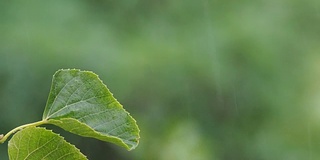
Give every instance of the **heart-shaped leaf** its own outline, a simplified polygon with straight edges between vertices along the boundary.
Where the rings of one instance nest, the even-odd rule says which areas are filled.
[[[90,137],[105,141],[111,142],[124,147],[129,150],[133,149],[139,144],[139,130],[135,120],[130,116],[128,112],[124,110],[121,104],[114,98],[112,94],[99,78],[97,75],[89,71],[82,71],[74,69],[69,70],[60,70],[55,73],[53,77],[51,89],[45,110],[43,116],[43,120],[47,120],[50,123],[58,126],[72,133],[86,137]]]
[[[11,139],[8,144],[8,149],[9,159],[12,160],[59,160],[71,159],[82,160],[87,160],[87,158],[74,146],[64,140],[60,135],[56,134],[51,131],[44,128],[38,127],[28,127],[16,133]]]

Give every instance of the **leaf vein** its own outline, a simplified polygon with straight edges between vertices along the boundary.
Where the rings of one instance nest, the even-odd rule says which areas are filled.
[[[58,158],[57,160],[61,159],[66,156],[76,153],[78,152],[71,152],[69,153],[64,155]]]
[[[89,117],[90,116],[99,114],[103,113],[110,112],[110,110],[102,110],[102,111],[91,113],[88,114],[84,116],[78,118],[79,121],[83,121],[81,120],[85,118],[85,117]],[[113,101],[106,104],[102,104],[105,105],[109,105],[115,102]]]
[[[112,131],[113,133],[113,131],[118,129],[123,126],[127,124],[128,123],[123,123],[119,125],[106,133],[108,134],[109,136]]]
[[[52,141],[58,137],[54,137],[39,147],[34,150],[26,156],[24,160],[25,160],[31,155],[38,150],[44,147],[44,146]]]
[[[74,77],[67,82],[62,88],[57,95],[55,92],[55,97],[53,103],[51,105],[51,107],[50,107],[46,117],[48,117],[54,105],[55,104],[57,99],[62,91],[63,90],[64,90],[66,86],[67,86],[78,77],[80,76],[75,76],[77,77]],[[55,88],[56,90],[56,87]]]
[[[63,107],[57,111],[53,113],[49,116],[47,117],[50,118],[54,115],[64,110],[69,107],[77,104],[82,102],[86,102],[91,99],[96,98],[100,98],[98,97],[94,97],[96,96],[92,97],[91,97],[87,99],[78,101],[67,105]]]
[[[57,145],[55,149],[50,152],[41,159],[43,159],[47,157],[51,154],[57,150],[58,150],[59,146],[63,143],[62,142],[61,140],[60,143]]]
[[[65,105],[69,105],[68,104],[70,100],[73,96],[84,84],[84,82],[81,86],[77,87],[78,88],[74,91],[73,92],[69,97],[66,103],[65,104]]]
[[[114,119],[112,119],[112,120],[104,122],[92,127],[95,131],[96,129],[97,128],[104,125],[108,123],[110,123],[116,120]]]

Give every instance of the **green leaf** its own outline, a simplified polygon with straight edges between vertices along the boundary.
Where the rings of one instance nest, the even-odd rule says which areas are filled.
[[[38,127],[28,127],[16,133],[11,139],[8,144],[8,149],[9,159],[12,160],[59,160],[73,159],[82,160],[87,160],[87,158],[74,146],[64,140],[64,138],[59,135],[54,133],[51,131],[44,128]]]
[[[48,120],[48,123],[56,125],[72,133],[82,136],[95,138],[104,141],[111,142],[124,147],[129,150],[133,149],[139,144],[139,130],[135,120],[130,116],[128,112],[124,110],[121,104],[114,98],[112,94],[99,78],[97,75],[89,71],[82,71],[74,69],[69,70],[59,70],[54,74],[51,89],[45,110],[43,116],[43,120]]]

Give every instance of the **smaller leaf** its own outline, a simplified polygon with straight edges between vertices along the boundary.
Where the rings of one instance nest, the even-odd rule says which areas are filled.
[[[51,131],[41,127],[28,127],[16,133],[11,139],[8,144],[8,151],[10,160],[66,160],[70,159],[83,160],[87,160],[87,158],[73,145],[65,141],[63,137]]]

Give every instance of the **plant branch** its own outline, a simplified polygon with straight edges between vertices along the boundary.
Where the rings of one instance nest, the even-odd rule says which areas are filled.
[[[13,129],[6,134],[5,135],[1,134],[0,137],[0,144],[4,143],[10,135],[16,133],[16,132],[21,130],[27,127],[35,126],[44,125],[42,124],[47,124],[48,121],[47,120],[44,120],[36,122],[23,125],[20,126]]]

